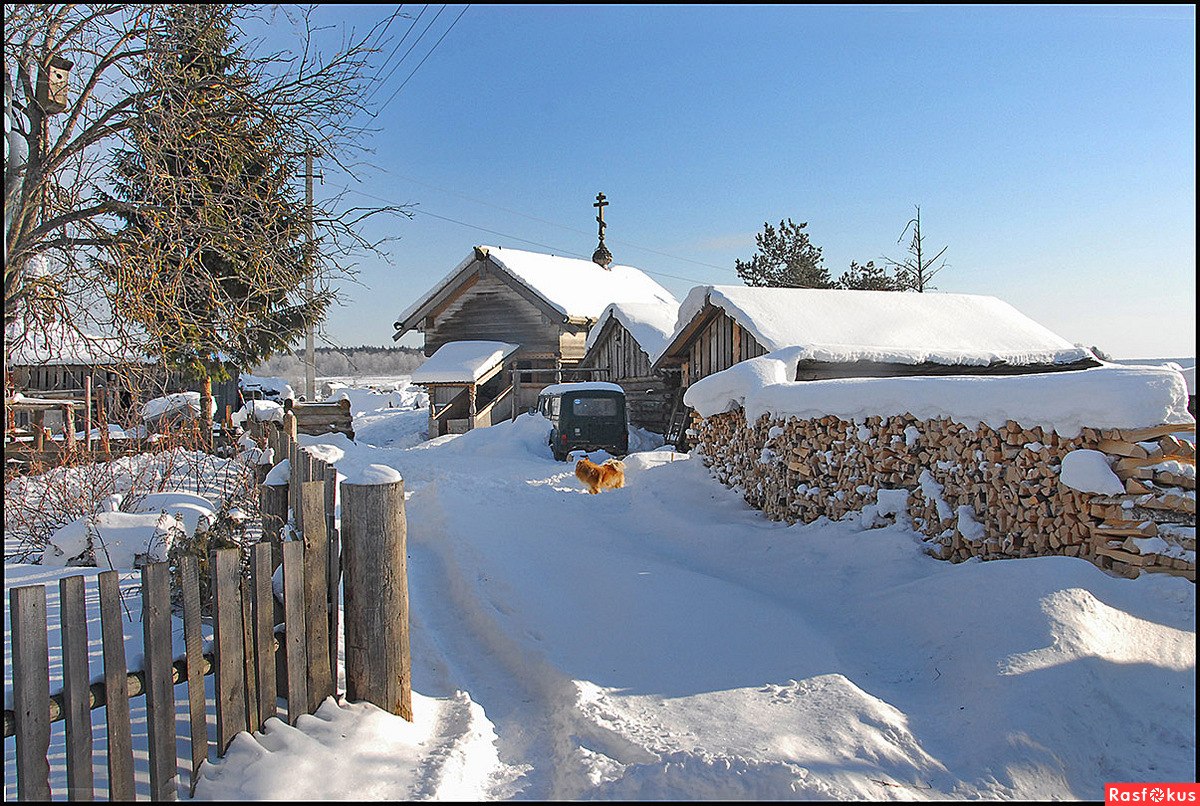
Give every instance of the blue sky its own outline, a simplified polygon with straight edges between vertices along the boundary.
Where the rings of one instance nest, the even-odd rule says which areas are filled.
[[[390,70],[440,9],[440,15],[375,96],[377,106],[408,82],[378,113],[368,161],[355,181],[327,172],[321,195],[349,186],[353,204],[415,203],[415,218],[371,226],[368,234],[397,238],[385,246],[391,263],[370,259],[359,265],[358,283],[341,286],[346,304],[329,315],[325,334],[333,343],[390,345],[394,318],[481,243],[582,257],[596,248],[593,197],[600,190],[609,198],[607,242],[617,261],[644,269],[681,299],[694,284],[739,284],[733,261],[751,257],[763,222],[802,221],[835,277],[855,261],[905,257],[901,232],[919,204],[927,249],[947,246],[948,266],[934,282],[940,291],[997,295],[1069,340],[1097,346],[1118,358],[1195,356],[1195,7],[681,6],[470,6],[431,54],[431,48],[465,6],[404,6],[417,25],[380,75]],[[385,6],[325,6],[317,17],[331,25],[363,29],[389,13]],[[413,21],[404,19],[391,28],[401,36]]]

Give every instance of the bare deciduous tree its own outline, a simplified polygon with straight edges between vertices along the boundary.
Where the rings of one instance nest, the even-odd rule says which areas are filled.
[[[59,332],[105,330],[148,355],[163,355],[165,342],[178,333],[179,320],[168,312],[138,318],[135,327],[110,304],[144,291],[149,270],[166,264],[166,256],[141,251],[132,263],[128,240],[115,237],[119,221],[132,216],[158,220],[164,233],[167,219],[180,223],[180,209],[172,209],[170,187],[153,202],[121,197],[108,177],[114,151],[134,147],[136,125],[150,109],[165,111],[163,86],[145,80],[147,66],[160,65],[168,15],[164,5],[88,4],[12,4],[5,7],[5,312],[6,352],[28,330],[45,331],[52,321]],[[371,85],[368,60],[383,44],[390,18],[324,56],[315,45],[311,11],[292,7],[265,12],[246,6],[232,6],[238,22],[260,14],[284,14],[298,37],[297,47],[263,55],[249,54],[243,79],[224,87],[256,119],[271,120],[273,149],[293,156],[314,147],[326,160],[352,173],[362,142],[366,92]],[[359,224],[380,209],[344,208],[340,196],[314,202],[312,264],[323,298],[336,296],[335,281],[351,278],[354,257],[379,246],[363,237]],[[212,75],[193,76],[194,86],[177,86],[173,113],[196,113],[195,99],[225,79]],[[220,247],[229,241],[228,219],[187,221],[190,237]],[[248,338],[257,322],[246,294],[229,319]],[[246,192],[214,183],[207,200],[215,210],[239,202],[227,194]],[[178,297],[160,293],[141,301],[146,306],[176,304]],[[106,266],[122,266],[121,271],[101,271]]]
[[[931,258],[925,258],[920,217],[920,209],[917,205],[915,217],[908,222],[897,242],[901,242],[911,227],[912,233],[908,249],[910,256],[902,261],[884,258],[887,263],[895,268],[896,277],[903,287],[920,292],[934,289],[928,282],[946,266],[943,256],[948,247],[944,246]]]

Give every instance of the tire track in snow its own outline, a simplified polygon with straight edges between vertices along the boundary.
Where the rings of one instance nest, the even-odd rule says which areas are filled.
[[[410,569],[424,569],[410,589],[414,612],[423,611],[422,625],[429,628],[421,640],[430,648],[436,647],[441,680],[467,690],[485,710],[495,727],[500,760],[519,771],[520,780],[499,781],[488,796],[503,799],[575,799],[594,786],[591,763],[578,751],[583,737],[591,748],[625,763],[647,763],[657,757],[588,719],[579,711],[579,693],[573,680],[556,670],[540,652],[510,637],[514,631],[505,626],[504,606],[482,588],[488,583],[474,569],[482,565],[455,537],[443,500],[445,488],[451,488],[452,498],[476,497],[506,485],[479,483],[478,479],[445,474],[422,485],[409,501],[410,534],[419,537],[410,543]],[[486,527],[502,534],[507,531],[494,521]],[[414,656],[414,663],[429,663]]]

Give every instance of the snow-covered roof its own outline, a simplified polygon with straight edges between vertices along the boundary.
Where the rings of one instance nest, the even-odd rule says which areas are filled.
[[[34,366],[67,365],[98,366],[137,363],[155,363],[152,359],[130,348],[119,338],[86,334],[61,326],[52,326],[37,330],[28,330],[20,334],[11,328],[6,331],[6,340],[14,345],[8,355],[9,364],[13,366]]]
[[[691,290],[681,306],[671,346],[708,303],[727,312],[769,352],[787,347],[803,347],[797,359],[841,363],[864,361],[905,364],[935,363],[948,365],[1031,364],[1068,364],[1094,357],[1086,349],[1075,346],[995,297],[963,294],[727,286],[700,286]]]
[[[548,395],[590,391],[599,391],[624,393],[624,389],[615,383],[595,381],[552,384],[542,389],[539,395]]]
[[[609,319],[614,319],[624,326],[647,354],[651,363],[665,350],[672,337],[679,310],[679,302],[673,297],[668,301],[647,303],[625,302],[615,302],[606,307],[589,333],[585,349],[591,350]]]
[[[411,380],[416,384],[439,383],[476,383],[506,358],[518,349],[518,345],[504,342],[479,340],[449,342],[441,346],[412,373]]]
[[[1074,436],[1083,428],[1137,428],[1169,423],[1194,423],[1187,409],[1187,392],[1182,375],[1176,369],[1160,366],[1124,366],[1109,364],[1090,369],[1017,375],[860,378],[806,381],[793,381],[797,357],[804,348],[787,348],[739,363],[693,383],[685,393],[684,402],[705,417],[743,407],[747,422],[754,423],[764,412],[780,419],[807,419],[832,415],[849,420],[908,414],[920,419],[947,418],[973,428],[982,421],[995,428],[1012,419],[1027,427],[1038,426],[1053,429],[1063,436]]]
[[[492,263],[539,297],[566,318],[597,319],[608,304],[613,302],[674,303],[674,297],[664,288],[638,268],[617,264],[611,265],[606,269],[588,260],[558,256],[499,247],[480,246],[426,294],[411,305],[397,318],[397,323],[406,322],[451,283],[462,270],[479,258],[480,253],[486,254]]]

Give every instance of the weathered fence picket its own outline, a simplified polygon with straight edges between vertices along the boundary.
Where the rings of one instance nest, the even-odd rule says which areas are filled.
[[[71,800],[94,800],[94,786],[92,766],[92,727],[90,709],[90,687],[88,663],[88,641],[84,581],[82,575],[59,579],[59,595],[62,647],[64,720],[68,795]]]
[[[251,577],[255,616],[254,627],[256,669],[259,688],[258,697],[259,711],[257,717],[258,730],[269,719],[277,715],[277,695],[275,661],[274,620],[274,600],[272,584],[272,545],[268,543],[259,543],[252,548],[251,559]]]
[[[50,741],[49,649],[48,645],[46,592],[42,585],[12,589],[10,595],[14,720],[16,731],[16,759],[18,795],[21,800],[42,801],[51,799],[48,756]]]
[[[194,793],[200,766],[208,757],[208,744],[204,676],[206,663],[203,656],[202,641],[202,615],[199,585],[199,569],[197,557],[185,555],[180,560],[180,578],[184,615],[184,629],[188,692],[191,757],[192,761],[189,784],[189,792]]]
[[[239,549],[232,548],[215,551],[212,555],[213,638],[217,663],[215,684],[216,698],[217,752],[223,756],[235,735],[247,727],[244,669],[245,663],[240,594]]]
[[[106,707],[106,731],[108,739],[107,763],[110,799],[114,801],[133,800],[135,795],[128,679],[122,621],[118,571],[110,570],[98,575],[104,666],[104,699]]]
[[[152,800],[175,800],[177,796],[177,755],[176,744],[170,587],[170,575],[167,563],[154,563],[142,567],[143,656],[146,679],[146,705],[149,746],[150,790]]]
[[[288,708],[288,724],[294,725],[308,704],[306,634],[304,608],[304,573],[303,542],[289,541],[282,544],[283,560],[283,583],[284,591],[286,658],[286,684]]]

